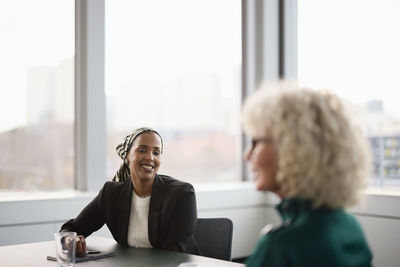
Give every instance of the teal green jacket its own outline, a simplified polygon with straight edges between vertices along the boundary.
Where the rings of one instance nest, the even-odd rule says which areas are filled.
[[[334,266],[346,267],[349,266],[358,266],[356,267],[372,266],[372,255],[362,230],[359,224],[353,216],[341,209],[337,210],[333,210],[325,208],[312,209],[310,201],[295,199],[285,199],[278,205],[277,209],[281,214],[283,222],[281,226],[273,230],[261,237],[253,253],[246,263],[250,267],[261,266],[269,266],[278,267],[285,266],[298,267],[302,266],[306,267],[321,266],[325,267]]]

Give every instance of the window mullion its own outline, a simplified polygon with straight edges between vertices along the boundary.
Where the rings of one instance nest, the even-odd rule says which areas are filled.
[[[97,191],[105,181],[106,165],[105,157],[106,151],[105,98],[104,81],[105,37],[105,4],[104,0],[76,0],[76,45],[75,68],[75,186],[77,190],[86,191]]]

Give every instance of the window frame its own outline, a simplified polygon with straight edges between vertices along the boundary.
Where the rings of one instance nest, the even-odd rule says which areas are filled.
[[[75,0],[76,8],[76,45],[75,70],[75,189],[81,191],[97,191],[106,180],[106,132],[105,81],[104,77],[105,69],[105,0]],[[280,78],[279,71],[280,64],[279,51],[279,0],[242,0],[242,88],[240,94],[241,102],[257,88],[263,81],[276,81]],[[241,164],[241,170],[242,181],[250,180],[250,175],[244,159]],[[241,154],[245,151],[249,141],[242,132],[241,141]]]
[[[98,191],[106,180],[106,132],[105,81],[104,77],[105,63],[105,0],[75,0],[76,6],[76,45],[75,70],[75,189],[79,191],[87,191],[91,192]],[[279,7],[278,0],[252,1],[242,0],[242,89],[240,93],[241,102],[264,81],[275,81],[279,79],[279,16],[277,11]],[[250,180],[249,171],[244,160],[241,164],[241,173],[242,181]],[[241,149],[238,153],[243,153],[248,145],[248,140],[242,132],[241,141]]]
[[[106,180],[106,140],[105,81],[104,77],[105,69],[105,0],[75,0],[75,101],[75,189],[79,191],[98,191]]]
[[[287,80],[297,80],[297,76],[298,46],[297,42],[298,4],[298,0],[282,0],[280,4],[281,11],[280,13],[283,17],[280,21],[280,33],[282,45],[281,58],[281,65],[280,69],[282,69],[281,78]],[[372,196],[379,196],[383,197],[388,195],[392,196],[399,197],[400,190],[396,188],[394,189],[389,186],[385,187],[380,181],[379,185],[370,185],[367,191],[368,197],[373,200]]]
[[[241,103],[264,82],[269,81],[271,82],[279,80],[280,76],[279,74],[280,60],[279,56],[280,52],[279,31],[279,0],[264,0],[260,1],[254,0],[242,0],[242,86]],[[242,181],[246,181],[251,180],[250,172],[246,162],[242,156],[241,169]],[[241,154],[245,151],[250,144],[250,140],[242,131],[241,140]]]

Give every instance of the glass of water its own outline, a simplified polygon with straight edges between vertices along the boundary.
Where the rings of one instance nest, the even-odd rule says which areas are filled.
[[[71,267],[75,266],[76,244],[76,239],[77,235],[76,232],[62,232],[58,233],[55,233],[54,235],[56,247],[56,254],[57,262],[59,266],[67,267]]]

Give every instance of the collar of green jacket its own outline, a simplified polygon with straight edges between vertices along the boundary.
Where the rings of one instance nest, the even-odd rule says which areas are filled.
[[[312,202],[309,200],[307,200],[299,198],[291,198],[287,199],[283,199],[279,205],[278,203],[277,209],[279,212],[282,218],[283,224],[289,225],[287,224],[289,224],[293,221],[301,214],[307,213],[308,212],[312,210]]]

